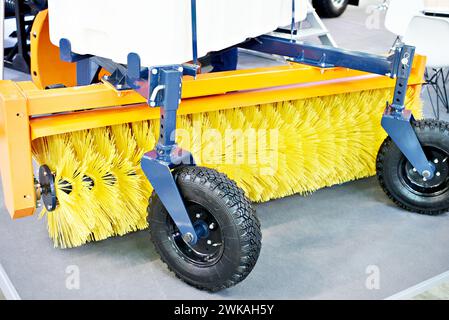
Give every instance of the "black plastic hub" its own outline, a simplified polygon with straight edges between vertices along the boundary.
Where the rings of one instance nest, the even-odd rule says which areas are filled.
[[[223,242],[223,237],[221,229],[217,221],[211,213],[210,213],[200,205],[191,203],[186,206],[188,213],[197,233],[198,239],[197,243],[193,245],[188,244],[182,239],[182,235],[170,217],[169,220],[172,237],[174,244],[177,248],[184,258],[197,265],[204,266],[210,266],[216,263],[220,259],[224,249]]]
[[[435,176],[431,179],[425,179],[407,160],[403,167],[403,171],[400,175],[404,183],[417,193],[435,196],[439,193],[446,191],[449,187],[449,155],[439,149],[431,147],[424,147],[424,150],[428,159],[432,162],[435,167]]]
[[[46,165],[44,165],[39,168],[39,183],[41,187],[41,197],[47,211],[53,211],[56,209],[57,203],[56,193],[55,178],[49,167]]]

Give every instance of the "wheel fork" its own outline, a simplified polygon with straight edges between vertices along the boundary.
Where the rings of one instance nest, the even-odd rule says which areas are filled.
[[[410,75],[415,52],[415,47],[403,46],[395,49],[401,51],[397,53],[393,69],[396,73],[396,83],[393,102],[387,105],[387,107],[382,118],[382,126],[399,149],[413,166],[425,179],[430,180],[435,176],[435,167],[433,163],[428,160],[413,128],[411,122],[415,120],[410,110],[405,110],[405,102],[408,82]]]
[[[178,147],[176,140],[176,123],[177,111],[181,100],[182,84],[182,75],[195,73],[197,68],[178,65],[174,65],[155,67],[142,71],[138,55],[131,53],[128,57],[128,65],[127,84],[147,98],[149,107],[160,107],[160,125],[159,140],[154,150],[145,154],[141,161],[142,169],[158,196],[179,230],[184,240],[192,246],[198,242],[198,233],[192,223],[172,173],[173,169],[181,165],[196,165],[191,153]]]

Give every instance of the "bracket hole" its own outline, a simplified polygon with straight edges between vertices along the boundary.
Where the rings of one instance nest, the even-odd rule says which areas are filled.
[[[33,75],[36,76],[37,76],[37,72],[35,71],[33,71]]]

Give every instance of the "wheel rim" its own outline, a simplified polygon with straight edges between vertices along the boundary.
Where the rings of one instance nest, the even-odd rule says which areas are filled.
[[[429,161],[432,161],[435,167],[435,176],[429,180],[425,179],[410,163],[404,156],[402,159],[399,168],[399,177],[402,183],[408,190],[417,195],[421,196],[434,197],[449,191],[449,154],[445,151],[439,148],[432,146],[425,146],[423,149]]]
[[[331,0],[331,2],[334,7],[334,8],[339,9],[340,9],[344,6],[345,0]]]
[[[214,265],[220,260],[224,250],[223,235],[221,227],[215,217],[201,205],[194,203],[187,203],[186,209],[198,235],[198,240],[196,244],[192,246],[184,241],[180,232],[173,220],[168,216],[169,234],[169,239],[170,239],[180,255],[185,259],[198,266],[207,267]]]

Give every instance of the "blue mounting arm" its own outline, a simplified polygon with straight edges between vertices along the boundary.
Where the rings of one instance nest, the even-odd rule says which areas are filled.
[[[195,165],[192,154],[178,147],[175,140],[177,111],[180,103],[182,88],[182,75],[191,72],[180,65],[175,65],[155,67],[143,70],[140,66],[140,58],[135,54],[129,54],[128,59],[127,83],[135,90],[148,99],[149,107],[160,107],[160,131],[159,140],[154,150],[145,154],[141,161],[141,167],[171,217],[177,226],[185,241],[192,245],[196,244],[200,230],[196,230],[191,221],[173,176],[171,170],[180,165]]]
[[[69,62],[76,62],[77,85],[80,86],[90,85],[93,81],[96,75],[98,75],[98,67],[92,64],[92,55],[81,55],[73,53],[72,50],[70,41],[66,39],[61,39],[59,44],[60,52],[60,57],[62,61]]]
[[[414,119],[410,111],[405,109],[405,102],[408,82],[410,75],[416,48],[405,45],[398,47],[392,55],[387,57],[358,52],[354,52],[332,47],[299,43],[276,37],[264,35],[241,44],[239,46],[251,50],[290,57],[293,61],[322,68],[343,67],[396,78],[395,91],[392,104],[388,104],[382,119],[382,126],[405,156],[424,178],[429,179],[433,178],[435,171],[433,163],[429,162],[411,124]]]
[[[436,170],[434,164],[430,162],[424,152],[416,134],[411,124],[414,118],[410,110],[406,110],[404,105],[405,103],[408,81],[410,76],[411,68],[416,48],[405,46],[398,49],[399,61],[395,66],[397,77],[394,96],[392,104],[388,105],[382,118],[382,126],[401,151],[413,166],[424,178],[429,180],[433,178]]]

